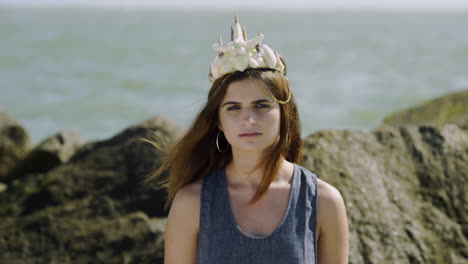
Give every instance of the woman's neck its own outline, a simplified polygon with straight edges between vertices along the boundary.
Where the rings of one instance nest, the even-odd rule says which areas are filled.
[[[226,172],[230,183],[234,185],[241,186],[241,185],[250,187],[255,188],[260,185],[263,175],[263,168],[256,169],[257,165],[266,157],[268,156],[268,153],[249,152],[245,152],[233,151],[233,158],[231,162],[226,166]],[[286,161],[281,157],[281,163]]]

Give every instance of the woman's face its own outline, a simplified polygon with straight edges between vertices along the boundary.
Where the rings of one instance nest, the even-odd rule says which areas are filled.
[[[238,150],[245,151],[262,151],[274,144],[278,139],[280,127],[280,110],[279,105],[266,95],[260,88],[268,89],[264,83],[260,81],[256,82],[257,86],[250,79],[240,81],[236,81],[230,84],[227,89],[226,94],[219,107],[219,128],[223,131],[226,138],[234,151]]]

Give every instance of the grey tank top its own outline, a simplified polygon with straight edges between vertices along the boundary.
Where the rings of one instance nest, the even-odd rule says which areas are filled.
[[[282,263],[289,264],[298,264],[302,263],[317,264],[317,244],[316,237],[318,192],[317,191],[317,175],[294,163],[294,170],[291,189],[287,209],[282,220],[275,230],[269,235],[261,237],[251,235],[246,233],[237,225],[230,206],[227,181],[224,168],[214,171],[203,179],[201,195],[200,226],[198,239],[197,260],[198,264],[227,264],[231,263],[262,264]]]

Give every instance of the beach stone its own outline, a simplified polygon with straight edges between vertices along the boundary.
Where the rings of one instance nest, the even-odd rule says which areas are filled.
[[[464,129],[468,129],[468,90],[461,90],[463,91],[456,92],[439,97],[417,106],[396,112],[384,118],[383,123],[388,125],[399,126],[407,124],[420,125],[426,125],[440,127],[446,124],[451,123],[457,124]]]
[[[86,143],[65,163],[46,173],[29,175],[22,179],[21,183],[12,184],[7,192],[11,204],[3,209],[10,214],[19,214],[23,215],[52,206],[76,199],[81,199],[89,195],[99,195],[107,193],[125,210],[139,210],[145,212],[150,216],[167,216],[163,202],[159,203],[154,201],[165,201],[166,191],[153,189],[142,185],[142,178],[153,170],[161,154],[159,150],[147,143],[138,139],[152,135],[170,142],[182,134],[183,129],[163,118],[157,117],[128,128],[111,138],[107,140]],[[14,205],[19,203],[22,205],[15,208]],[[0,207],[0,216],[3,211]],[[26,191],[27,195],[23,195]]]
[[[8,187],[6,184],[2,183],[0,183],[0,192],[1,192],[5,191]]]
[[[0,237],[0,263],[63,263],[163,263],[164,247],[163,234],[166,218],[150,218],[143,212],[134,212],[123,214],[119,213],[110,197],[106,196],[93,197],[89,196],[83,199],[64,203],[58,206],[48,208],[20,218],[9,218],[1,224],[3,228]]]
[[[23,158],[26,154],[30,146],[30,140],[26,130],[22,127],[20,123],[14,117],[8,113],[0,109],[0,181],[5,181],[8,173],[16,166],[17,162]]]
[[[50,137],[38,144],[38,146],[28,153],[24,159],[17,163],[16,167],[6,176],[6,181],[11,181],[22,177],[27,174],[36,173],[43,173],[69,161],[70,158],[74,155],[78,148],[82,146],[85,142],[84,138],[80,136],[78,132],[73,130],[65,130]]]
[[[386,126],[369,133],[355,130],[321,130],[304,139],[304,166],[317,174],[319,178],[336,187],[343,196],[347,210],[350,234],[350,263],[464,263],[468,255],[468,217],[466,213],[468,209],[468,134],[457,125],[448,123],[440,128],[410,125],[398,127]]]
[[[0,194],[0,263],[163,263],[163,234],[167,213],[164,207],[166,196],[165,191],[152,189],[141,184],[142,177],[152,170],[162,153],[153,146],[139,139],[141,138],[156,137],[170,143],[183,134],[183,129],[168,120],[160,117],[156,117],[126,129],[108,140],[89,142],[79,148],[69,161],[43,173],[32,173],[12,182],[5,191]]]

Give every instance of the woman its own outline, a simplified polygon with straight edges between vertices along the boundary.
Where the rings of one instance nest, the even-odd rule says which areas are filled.
[[[300,161],[302,144],[298,111],[286,77],[286,68],[283,60],[276,51],[261,43],[263,34],[248,41],[245,30],[241,28],[236,15],[235,25],[231,30],[231,42],[215,44],[213,48],[219,52],[211,66],[210,78],[213,83],[206,103],[185,135],[167,153],[161,166],[151,179],[156,178],[169,168],[169,176],[163,183],[168,191],[168,205],[172,203],[167,220],[165,243],[165,264],[196,263],[348,263],[348,227],[346,213],[342,197],[336,189],[318,178],[315,174],[298,165]]]

